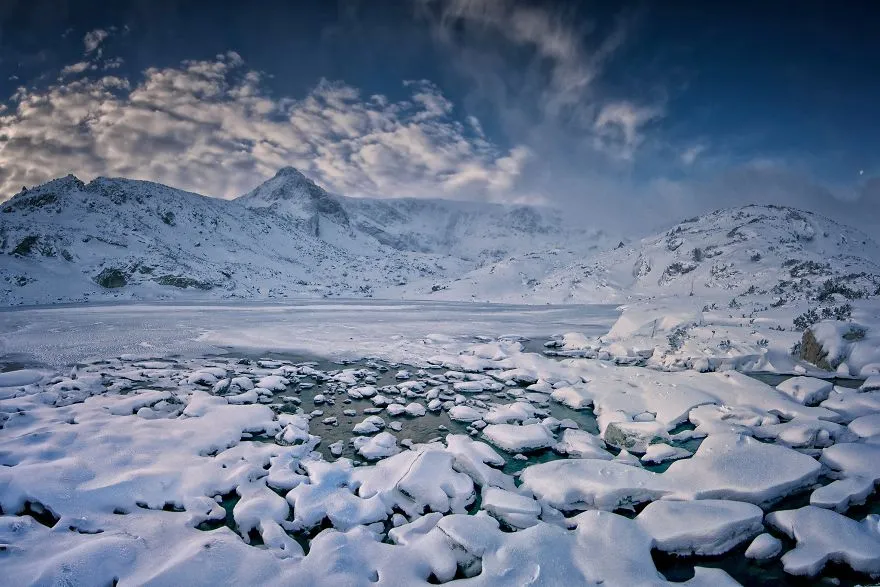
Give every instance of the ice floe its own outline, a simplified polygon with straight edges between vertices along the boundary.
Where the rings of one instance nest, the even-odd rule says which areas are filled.
[[[503,424],[494,424],[486,426],[481,433],[492,443],[506,451],[513,453],[536,450],[553,446],[555,442],[554,436],[546,427],[541,424],[534,423],[525,425]]]
[[[636,517],[636,521],[654,540],[655,547],[663,551],[679,555],[720,555],[758,534],[763,528],[763,511],[757,506],[743,502],[724,500],[705,499],[693,501],[679,501],[663,500],[652,502]]]
[[[860,523],[833,511],[813,506],[807,506],[796,510],[779,511],[768,514],[766,522],[797,541],[797,547],[783,555],[782,562],[786,571],[793,575],[816,576],[828,562],[845,563],[857,571],[870,574],[880,574],[880,515],[869,516]]]

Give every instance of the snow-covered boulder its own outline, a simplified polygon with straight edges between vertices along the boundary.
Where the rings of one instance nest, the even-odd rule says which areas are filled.
[[[803,405],[815,405],[827,399],[833,387],[833,383],[825,380],[809,377],[793,377],[777,385],[776,389]]]

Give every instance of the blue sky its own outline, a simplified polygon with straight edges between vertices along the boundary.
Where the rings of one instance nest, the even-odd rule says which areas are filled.
[[[512,0],[429,0],[310,2],[67,2],[41,1],[3,2],[0,13],[0,200],[21,188],[70,171],[86,180],[98,175],[122,175],[157,181],[218,197],[232,197],[253,187],[284,164],[295,165],[333,191],[357,196],[440,197],[564,205],[593,221],[628,227],[654,227],[713,208],[751,203],[789,204],[823,212],[874,231],[880,209],[880,40],[876,34],[880,8],[873,2],[531,2]]]

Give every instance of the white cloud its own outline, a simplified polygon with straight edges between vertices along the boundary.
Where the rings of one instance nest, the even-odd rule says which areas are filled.
[[[82,61],[64,67],[61,71],[61,77],[65,77],[69,75],[73,75],[77,74],[82,73],[89,69],[94,69],[94,65],[90,62],[86,61]]]
[[[108,59],[103,62],[103,69],[106,70],[112,69],[116,69],[120,67],[124,64],[124,60],[120,57],[116,57],[114,58]]]
[[[509,135],[528,143],[555,145],[575,139],[599,167],[605,158],[632,160],[642,142],[644,125],[663,116],[663,108],[653,103],[641,104],[621,98],[603,83],[603,75],[631,34],[634,17],[622,14],[603,29],[548,4],[513,0],[419,0],[422,12],[432,18],[437,38],[456,56],[451,61],[474,82],[475,94],[499,114]]]
[[[626,160],[632,159],[635,150],[643,142],[642,127],[661,116],[662,112],[659,108],[651,107],[640,107],[628,102],[617,102],[604,105],[600,111],[594,123],[594,129],[596,133],[596,144],[598,148]]]
[[[363,97],[357,89],[343,83],[321,81],[304,99],[272,98],[263,90],[261,73],[248,69],[239,55],[231,52],[210,60],[185,62],[178,67],[147,69],[136,86],[114,75],[63,81],[44,89],[20,88],[11,98],[9,110],[0,113],[0,194],[7,199],[22,185],[31,185],[71,171],[85,179],[100,175],[117,175],[158,181],[186,189],[227,198],[243,193],[284,165],[295,165],[331,190],[352,195],[469,197],[503,199],[530,154],[523,146],[503,151],[482,136],[478,119],[462,124],[454,115],[452,103],[429,81],[408,82],[410,98],[394,102],[383,96]]]
[[[546,107],[551,110],[578,104],[586,90],[599,73],[605,61],[622,42],[622,35],[614,33],[593,53],[588,55],[584,49],[583,38],[561,14],[555,14],[539,6],[521,3],[510,0],[448,0],[442,3],[442,24],[447,25],[464,22],[476,28],[476,33],[480,34],[487,29],[506,38],[511,44],[532,48],[538,59],[545,61],[549,65],[550,77],[549,84],[543,93]],[[429,3],[434,0],[424,0]]]
[[[83,40],[85,48],[85,54],[88,54],[99,49],[100,46],[103,42],[110,34],[108,30],[100,29],[96,29],[86,33]]]

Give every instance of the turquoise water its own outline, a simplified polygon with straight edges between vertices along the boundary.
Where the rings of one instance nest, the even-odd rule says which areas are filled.
[[[286,390],[275,394],[273,408],[282,413],[295,413],[299,407],[307,414],[319,409],[323,414],[311,418],[309,432],[322,438],[317,450],[328,460],[337,459],[330,453],[329,445],[341,440],[345,445],[342,455],[359,464],[366,462],[354,449],[348,441],[353,437],[352,428],[376,410],[370,399],[350,399],[344,390],[334,391],[334,383],[307,376],[300,381],[314,385],[308,389],[300,389],[292,385]],[[256,360],[260,358],[287,361],[297,364],[307,363],[325,373],[348,369],[368,369],[376,375],[376,382],[369,384],[379,389],[379,393],[391,397],[391,393],[382,393],[381,387],[400,383],[395,377],[397,370],[406,369],[412,374],[411,380],[428,381],[431,373],[443,373],[446,369],[428,369],[428,375],[418,375],[415,367],[369,359],[344,363],[338,363],[300,355],[264,354],[258,357],[238,354],[233,360]],[[391,417],[384,409],[375,413],[386,422],[386,430],[395,435],[399,442],[409,439],[414,443],[423,443],[443,439],[448,434],[468,434],[468,425],[451,419],[445,411],[428,412],[422,417],[403,416]],[[560,420],[571,419],[582,429],[595,434],[600,432],[592,409],[574,410],[555,402],[549,401],[537,408]],[[529,455],[529,461],[509,460],[504,472],[520,470],[528,464],[553,459],[550,449]],[[471,399],[481,399],[487,403],[510,404],[516,399],[503,392],[485,392],[474,394],[462,394]],[[320,394],[333,400],[333,404],[314,404],[314,397]],[[404,404],[416,402],[426,406],[427,402],[421,397],[405,398]],[[399,432],[387,427],[394,420],[403,426]],[[300,400],[300,406],[282,399],[291,396]],[[336,424],[324,424],[323,419],[336,417]],[[355,416],[344,415],[345,410],[356,410]],[[216,360],[225,362],[231,358],[227,355]],[[498,448],[500,454],[508,454]],[[380,365],[385,371],[377,370]],[[267,438],[259,440],[275,441]]]
[[[710,557],[679,557],[655,551],[651,554],[659,571],[670,581],[685,581],[693,577],[695,566],[721,568],[744,585],[799,587],[809,585],[835,585],[850,586],[873,583],[869,577],[855,573],[843,565],[829,564],[820,576],[812,579],[795,577],[785,572],[779,559],[763,563],[757,563],[743,556],[748,542],[722,556]],[[340,440],[345,444],[343,455],[358,464],[366,464],[349,443],[353,435],[352,427],[366,417],[374,406],[368,399],[349,399],[344,389],[334,392],[333,385],[320,379],[308,378],[301,380],[315,385],[309,389],[291,388],[276,394],[273,408],[281,412],[295,412],[297,406],[280,400],[286,395],[300,398],[303,411],[322,410],[324,414],[311,418],[310,432],[323,438],[317,449],[328,461],[337,459],[329,451],[329,445]],[[388,424],[396,420],[403,425],[400,431],[389,430],[400,440],[409,439],[416,443],[438,440],[451,433],[467,434],[469,425],[451,420],[445,411],[429,412],[423,417],[391,417],[383,410],[375,413]],[[430,370],[427,375],[417,375],[414,367],[368,360],[346,363],[336,363],[324,360],[311,360],[311,364],[320,371],[331,372],[346,368],[369,369],[376,374],[375,388],[398,383],[395,374],[398,369],[408,369],[413,375],[412,380],[427,380],[431,373],[438,373],[446,370]],[[595,416],[590,409],[576,411],[555,402],[548,402],[537,406],[558,419],[570,418],[578,423],[581,428],[595,434],[598,430]],[[549,448],[529,453],[526,459],[517,459],[500,449],[495,449],[507,459],[502,471],[515,476],[528,465],[566,458]],[[232,494],[222,498],[221,504],[227,511],[226,520],[203,524],[199,529],[210,530],[225,526],[236,531],[231,511],[239,497]],[[860,521],[867,515],[880,513],[880,500],[876,491],[864,505],[854,506],[845,515]],[[768,511],[798,508],[808,504],[812,488],[788,497],[772,506]],[[514,400],[508,394],[487,392],[483,394],[464,394],[469,398],[480,398],[489,403],[510,403]],[[755,378],[775,386],[789,377],[772,374],[752,374]],[[264,358],[297,362],[307,361],[312,358],[278,354],[264,355]],[[308,541],[324,528],[319,526],[307,535],[291,535],[308,551]],[[701,438],[673,444],[694,451],[700,446]],[[334,404],[314,405],[313,399],[318,393],[334,400]],[[660,474],[667,469],[671,462],[645,467]],[[634,518],[645,504],[634,509],[616,512]],[[794,541],[774,532],[783,541],[786,551],[794,547]],[[671,432],[675,433],[694,428],[692,424],[684,423]],[[336,416],[337,425],[323,424],[322,419]],[[404,404],[415,401],[424,405],[428,403],[422,398],[407,398]],[[861,384],[855,380],[839,380],[849,387]],[[354,409],[357,416],[345,416],[342,411]],[[478,501],[468,509],[472,514],[479,510]],[[259,537],[253,535],[251,544],[258,545]],[[826,484],[833,480],[823,477],[819,483]],[[272,438],[254,439],[274,443]],[[379,365],[386,369],[380,372]]]

